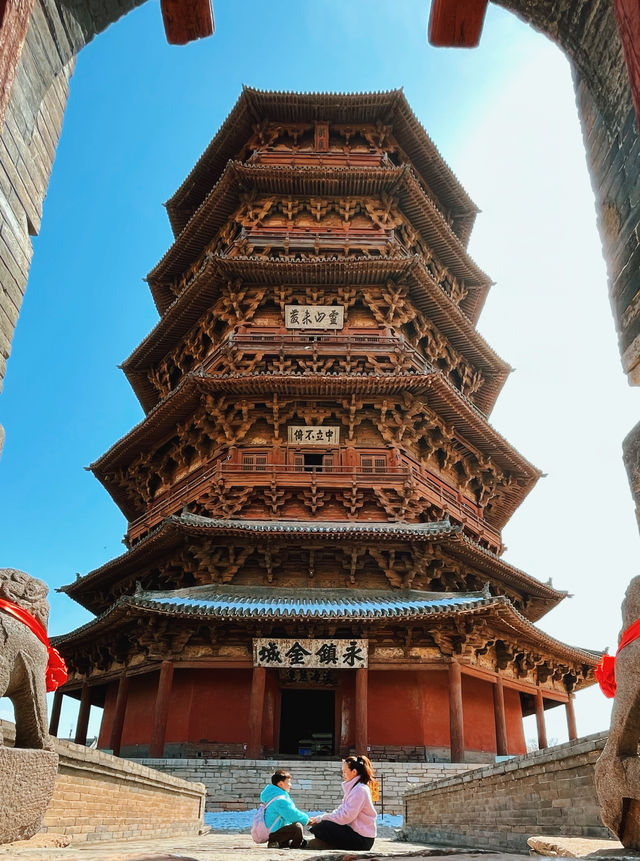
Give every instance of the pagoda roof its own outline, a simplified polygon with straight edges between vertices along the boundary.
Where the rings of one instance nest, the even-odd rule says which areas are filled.
[[[402,90],[362,93],[302,93],[261,91],[245,86],[236,104],[187,177],[166,205],[174,235],[178,235],[185,227],[220,176],[228,160],[235,157],[251,137],[255,123],[266,118],[275,122],[300,123],[319,121],[350,124],[383,122],[392,123],[394,136],[444,211],[452,217],[456,232],[465,244],[468,240],[478,209],[447,164],[411,109]]]
[[[133,617],[156,616],[171,616],[177,625],[180,621],[219,619],[223,621],[245,622],[321,620],[366,623],[411,622],[422,621],[437,629],[448,616],[472,617],[477,621],[486,620],[497,637],[509,642],[515,641],[545,652],[555,660],[581,664],[588,670],[596,667],[601,657],[600,652],[570,646],[543,632],[517,611],[506,596],[491,596],[486,592],[458,593],[428,593],[412,590],[287,589],[279,587],[204,586],[165,591],[137,591],[134,595],[122,595],[102,614],[90,622],[66,634],[52,638],[52,643],[58,648],[70,647],[79,648],[110,632]]]
[[[219,294],[221,284],[239,278],[248,283],[275,285],[287,283],[304,287],[313,284],[353,284],[361,286],[383,282],[387,278],[405,278],[409,281],[416,304],[425,315],[449,340],[454,347],[485,375],[485,383],[473,399],[486,414],[490,412],[511,369],[486,342],[463,311],[444,293],[417,258],[374,259],[316,262],[271,260],[262,258],[224,258],[217,255],[207,255],[202,267],[177,298],[169,293],[165,298],[170,303],[154,329],[121,365],[144,410],[149,411],[158,401],[157,391],[147,378],[147,370],[162,359],[214,303]]]
[[[214,535],[223,543],[235,538],[262,544],[266,542],[299,541],[303,538],[329,542],[354,540],[380,544],[403,541],[419,544],[429,543],[441,545],[449,555],[466,563],[489,579],[498,580],[530,597],[525,614],[532,621],[536,621],[567,596],[566,592],[555,589],[550,583],[544,584],[485,549],[463,534],[460,528],[447,520],[429,523],[364,522],[344,521],[308,521],[217,519],[188,514],[167,517],[156,529],[141,538],[133,548],[60,589],[92,612],[103,612],[109,600],[107,593],[112,586],[124,579],[135,577],[142,567],[166,556],[184,545]],[[393,594],[404,594],[404,590],[393,590]],[[103,591],[102,596],[95,596],[101,586]]]
[[[268,193],[315,195],[396,193],[399,197],[401,209],[442,263],[470,289],[479,289],[484,299],[491,280],[470,257],[465,247],[431,199],[425,193],[409,167],[370,168],[246,165],[230,161],[217,183],[209,192],[188,223],[147,278],[155,303],[161,313],[164,309],[164,286],[183,274],[197,259],[237,208],[241,192],[251,189]]]
[[[316,395],[336,395],[363,392],[374,394],[393,391],[428,392],[429,404],[447,424],[455,428],[461,443],[466,443],[471,451],[482,452],[490,448],[492,460],[517,480],[512,486],[505,488],[503,499],[487,517],[487,523],[502,528],[542,474],[513,447],[487,422],[486,418],[469,400],[450,384],[439,370],[433,368],[429,373],[371,377],[359,375],[307,375],[296,378],[290,375],[262,375],[218,377],[196,372],[187,373],[177,387],[151,410],[144,419],[89,467],[100,481],[129,520],[140,515],[125,492],[110,483],[109,475],[113,469],[124,465],[155,440],[166,436],[198,406],[202,394],[216,392],[253,392],[259,395],[275,392],[312,393]]]

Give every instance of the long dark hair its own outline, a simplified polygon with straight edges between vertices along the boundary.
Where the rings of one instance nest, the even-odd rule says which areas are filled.
[[[355,756],[351,755],[344,758],[344,762],[346,762],[351,770],[356,770],[361,782],[368,785],[373,779],[374,775],[374,770],[369,758],[363,755]]]

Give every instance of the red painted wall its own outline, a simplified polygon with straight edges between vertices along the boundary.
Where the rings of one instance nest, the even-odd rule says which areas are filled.
[[[417,745],[440,746],[449,744],[448,691],[447,674],[443,672],[419,671],[369,671],[368,731],[369,741],[371,745]]]
[[[445,671],[369,671],[369,707],[368,716],[369,742],[373,745],[423,745],[431,747],[448,747],[450,743],[448,675]],[[462,674],[462,685],[465,749],[495,753],[496,745],[493,686],[490,682]],[[504,694],[509,754],[525,753],[525,746],[519,693],[505,687]]]
[[[448,674],[443,671],[372,671],[368,675],[368,742],[373,745],[423,745],[437,747],[449,747],[449,719]],[[251,671],[247,670],[176,670],[174,674],[166,742],[200,741],[240,743],[247,742]],[[492,685],[486,681],[462,674],[465,749],[492,752],[496,749]],[[122,745],[149,744],[158,679],[158,672],[131,678]],[[354,745],[354,708],[353,673],[343,673],[335,696],[340,750]],[[276,673],[267,672],[261,743],[267,748],[278,750],[280,690]],[[504,693],[509,754],[518,754],[526,752],[519,693],[505,686]],[[117,694],[117,681],[107,688],[99,746],[108,748]]]
[[[178,670],[174,672],[166,737],[167,742],[199,741],[205,739],[212,742],[246,742],[248,738],[248,718],[251,670]],[[133,677],[130,681],[122,741],[122,745],[149,744],[159,674],[157,672]],[[108,747],[117,693],[117,682],[107,690],[99,743],[101,747]]]
[[[425,671],[417,673],[421,684],[422,704],[422,713],[424,740],[425,746],[448,747],[450,743],[448,672]]]
[[[187,737],[177,734],[179,722],[170,718],[167,735],[167,741],[199,741],[203,739],[213,742],[247,742],[249,726],[249,706],[252,670],[185,670],[178,673],[187,677],[185,681],[189,685],[193,704],[190,710],[190,717]],[[172,697],[172,717],[177,713],[175,691]]]

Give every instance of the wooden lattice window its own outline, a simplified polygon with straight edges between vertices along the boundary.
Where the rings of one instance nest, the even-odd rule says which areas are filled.
[[[266,471],[267,455],[263,454],[243,453],[242,460],[242,466],[244,471]]]
[[[368,455],[361,455],[361,470],[365,473],[376,473],[385,472],[387,463],[386,461],[386,457],[382,456]]]

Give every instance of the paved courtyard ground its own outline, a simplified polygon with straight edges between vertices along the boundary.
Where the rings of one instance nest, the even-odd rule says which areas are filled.
[[[530,861],[529,856],[464,852],[460,850],[431,847],[419,844],[404,843],[386,838],[377,840],[372,850],[364,852],[325,850],[275,850],[253,844],[249,834],[212,833],[198,837],[91,844],[73,844],[64,848],[30,846],[26,843],[0,847],[0,859],[5,857],[29,861],[55,861],[59,859],[75,859],[79,861],[171,861],[226,861],[231,858],[240,861],[279,861],[285,859],[336,861],[391,858],[395,861],[455,854],[456,861]]]

